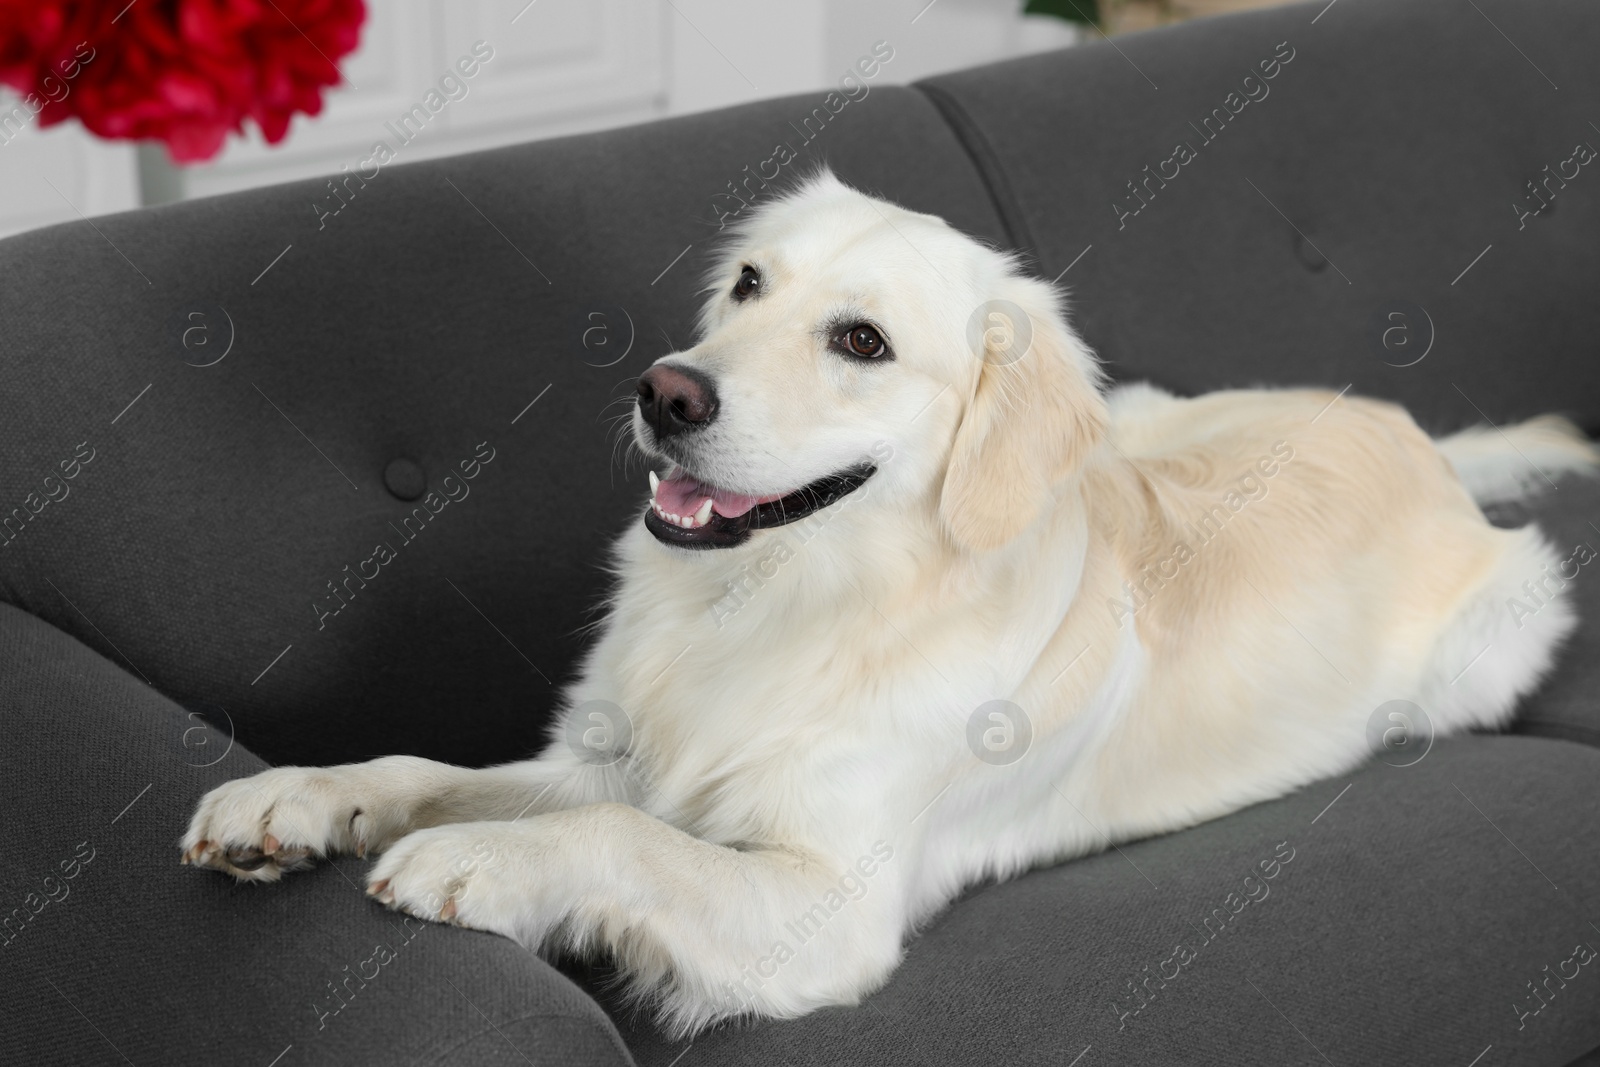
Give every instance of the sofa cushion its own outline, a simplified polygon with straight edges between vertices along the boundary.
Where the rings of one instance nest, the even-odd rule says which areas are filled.
[[[399,1063],[624,1065],[630,1060],[607,1016],[581,991],[536,956],[497,936],[406,920],[374,904],[362,891],[363,863],[349,859],[269,885],[246,884],[178,863],[177,843],[202,792],[229,778],[255,773],[265,764],[228,735],[226,713],[214,707],[185,710],[72,638],[10,606],[0,605],[0,699],[6,736],[0,752],[0,1001],[0,1061],[18,1064],[115,1063],[268,1063],[297,1064]]]
[[[1600,425],[1600,361],[1594,358],[1600,308],[1592,293],[1600,225],[1600,173],[1583,159],[1600,146],[1590,107],[1598,83],[1591,45],[1600,30],[1600,8],[1587,0],[1550,0],[1531,7],[1511,0],[1342,0],[1313,2],[1213,19],[930,79],[924,84],[995,178],[1013,242],[1033,250],[1041,275],[1072,286],[1079,325],[1119,378],[1155,380],[1188,395],[1225,386],[1314,383],[1403,400],[1430,430],[1557,409]],[[1527,187],[1548,180],[1542,202]]]
[[[1196,828],[971,891],[910,944],[904,963],[883,989],[856,1008],[828,1009],[794,1021],[715,1029],[686,1044],[666,1040],[646,1021],[617,1017],[640,1065],[731,1065],[1071,1064],[1228,1065],[1470,1063],[1492,1045],[1490,1063],[1565,1064],[1600,1044],[1600,957],[1574,963],[1600,950],[1592,903],[1600,897],[1600,751],[1586,745],[1522,737],[1465,737],[1439,742],[1421,762],[1404,768],[1378,763]],[[1571,980],[1553,978],[1544,1004],[1528,988],[1560,970]]]
[[[880,85],[818,126],[822,92],[626,129],[407,166],[386,166],[364,188],[349,177],[345,207],[317,180],[37,231],[0,242],[0,397],[0,521],[0,595],[147,676],[163,693],[227,705],[243,741],[270,762],[331,763],[401,751],[471,765],[522,757],[540,746],[558,686],[571,677],[605,581],[602,567],[610,540],[641,513],[648,490],[640,466],[619,467],[616,416],[635,376],[658,356],[691,342],[704,270],[736,190],[785,143],[798,151],[785,176],[828,161],[844,178],[989,238],[1000,234],[992,203],[968,157],[933,107],[916,91]]]

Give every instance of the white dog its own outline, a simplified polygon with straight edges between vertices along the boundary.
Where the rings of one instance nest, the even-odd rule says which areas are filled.
[[[333,853],[379,851],[368,890],[390,907],[505,935],[535,949],[607,954],[678,1034],[736,1015],[793,1017],[825,1005],[853,1005],[888,980],[909,933],[969,885],[1210,819],[1350,768],[1369,757],[1369,720],[1389,700],[1414,701],[1439,733],[1505,725],[1576,620],[1545,583],[1560,558],[1533,529],[1494,529],[1476,504],[1520,496],[1531,479],[1596,468],[1595,450],[1558,418],[1431,441],[1397,405],[1322,391],[1235,391],[1184,401],[1144,385],[1104,393],[1097,363],[1066,323],[1057,292],[940,220],[861,195],[824,173],[743,225],[716,271],[698,345],[660,360],[641,377],[633,434],[656,464],[651,505],[620,542],[610,615],[542,755],[529,761],[469,770],[402,755],[336,768],[278,767],[205,796],[182,843],[185,859],[260,881]]]

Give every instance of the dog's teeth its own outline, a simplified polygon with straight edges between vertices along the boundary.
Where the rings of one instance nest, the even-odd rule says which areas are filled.
[[[708,522],[712,512],[713,500],[709,497],[703,503],[695,514],[694,519],[697,525],[704,525]]]
[[[693,528],[695,524],[692,516],[682,516],[679,520],[680,525],[685,529],[689,529]]]
[[[649,481],[651,489],[652,499],[654,499],[659,489],[660,480],[657,474],[653,470],[649,472]]]

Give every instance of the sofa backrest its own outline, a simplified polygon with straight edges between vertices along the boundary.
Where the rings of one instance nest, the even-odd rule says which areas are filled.
[[[797,151],[779,178],[825,160],[851,181],[997,241],[1003,233],[977,170],[934,107],[913,89],[878,86],[834,114],[819,93],[655,124],[407,166],[402,155],[364,183],[350,179],[338,215],[325,182],[303,182],[37,231],[0,242],[0,397],[0,518],[18,512],[0,550],[0,589],[6,599],[72,633],[176,698],[225,710],[241,741],[272,762],[338,762],[395,750],[471,764],[518,758],[541,746],[548,713],[586,643],[609,543],[641,510],[648,491],[640,464],[623,469],[617,424],[643,367],[689,341],[709,252],[746,183],[785,143]]]
[[[306,182],[47,229],[0,242],[0,596],[70,632],[167,693],[232,722],[241,740],[272,762],[334,762],[399,751],[472,764],[515,758],[535,749],[605,587],[606,546],[644,504],[643,469],[623,465],[619,432],[634,377],[658,356],[689,343],[703,269],[722,222],[776,170],[773,186],[822,161],[848,181],[1034,257],[1038,272],[1073,288],[1079,326],[1119,378],[1148,377],[1184,392],[1235,384],[1314,382],[1400,398],[1434,427],[1555,409],[1600,419],[1594,224],[1600,177],[1584,164],[1537,216],[1512,217],[1524,183],[1600,137],[1580,108],[1593,89],[1580,31],[1598,21],[1578,0],[1553,0],[1523,12],[1485,0],[1484,15],[1442,0],[1342,0],[1218,20],[942,77],[913,89],[879,86],[835,112],[822,92],[655,124],[419,164],[396,161],[339,185]],[[1187,138],[1196,155],[1139,199],[1113,204]],[[1423,342],[1424,320],[1434,335],[1425,359],[1399,368]]]
[[[1119,379],[1150,378],[1185,394],[1229,386],[1316,383],[1401,400],[1433,431],[1552,410],[1568,412],[1592,430],[1600,425],[1600,156],[1599,66],[1593,58],[1600,8],[1586,0],[1473,0],[1313,0],[935,78],[923,86],[967,140],[997,196],[1009,240],[1034,252],[1038,273],[1072,287],[1076,323]]]

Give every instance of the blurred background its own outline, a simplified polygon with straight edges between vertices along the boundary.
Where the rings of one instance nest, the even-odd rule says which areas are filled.
[[[413,107],[478,40],[493,48],[493,58],[396,158],[402,162],[621,125],[833,86],[878,41],[888,41],[895,55],[871,84],[900,84],[937,73],[1224,10],[1263,6],[1277,0],[1097,0],[976,0],[568,0],[370,0],[358,49],[338,63],[346,82],[328,92],[320,116],[295,115],[286,141],[269,147],[252,124],[208,162],[178,167],[159,144],[100,140],[72,121],[0,131],[0,235],[76,218],[359,168],[378,140],[397,141],[386,126]],[[0,87],[0,111],[13,107],[19,94]]]

